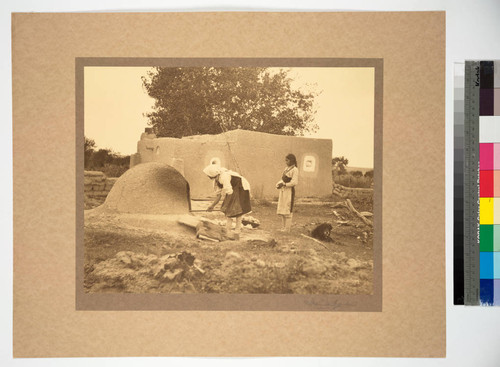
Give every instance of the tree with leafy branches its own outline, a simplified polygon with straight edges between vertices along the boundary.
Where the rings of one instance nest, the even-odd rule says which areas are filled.
[[[338,174],[345,174],[346,172],[346,166],[347,166],[349,162],[348,159],[343,156],[339,157],[336,157],[332,158],[332,166],[334,170],[338,172]]]
[[[314,105],[315,92],[303,92],[292,87],[292,80],[289,76],[288,71],[283,69],[273,70],[263,67],[155,67],[142,78],[143,85],[148,95],[155,99],[152,112],[145,114],[156,135],[160,137],[178,137],[202,134],[215,134],[239,128],[254,131],[285,135],[297,135],[301,136],[305,133],[317,131],[318,127],[314,121],[315,110]]]
[[[84,137],[84,167],[87,168],[89,167],[91,163],[91,159],[95,149],[96,145],[94,140],[86,137]]]

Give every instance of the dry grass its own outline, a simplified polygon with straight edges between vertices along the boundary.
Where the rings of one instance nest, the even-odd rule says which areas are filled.
[[[371,294],[373,281],[372,270],[372,235],[367,243],[363,243],[357,238],[369,229],[349,216],[347,211],[340,214],[353,221],[353,225],[336,227],[329,206],[297,205],[292,232],[288,234],[279,232],[280,220],[275,214],[275,206],[255,203],[252,215],[260,220],[262,230],[271,234],[272,240],[209,242],[172,235],[167,232],[155,233],[139,229],[122,228],[118,225],[87,225],[85,231],[85,287],[88,292],[123,292],[146,293],[155,292],[170,293],[235,293],[284,294],[288,293],[303,294]],[[144,265],[133,265],[117,261],[117,254],[129,251],[144,259],[148,256],[148,263],[156,264],[163,257],[184,251],[193,254],[203,274],[189,268],[173,280],[155,277],[152,271]],[[300,234],[308,234],[317,223],[326,222],[334,223],[333,242],[327,243],[325,248]],[[105,279],[99,276],[106,267],[112,270]]]

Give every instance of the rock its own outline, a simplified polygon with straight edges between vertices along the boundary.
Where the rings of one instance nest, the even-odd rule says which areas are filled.
[[[277,262],[273,264],[275,266],[273,267],[279,268],[283,268],[285,267],[285,263],[281,262]]]
[[[164,273],[163,278],[165,279],[174,280],[176,276],[177,276],[183,272],[183,270],[181,269],[176,269],[172,271],[168,270]]]
[[[171,268],[178,263],[178,260],[174,257],[170,257],[170,255],[166,255],[166,256],[161,257],[159,261],[160,261],[160,265],[165,269],[169,269]]]
[[[243,216],[242,219],[242,223],[245,227],[250,228],[255,228],[259,226],[260,225],[260,221],[257,219],[251,216]]]
[[[101,184],[93,184],[92,187],[92,191],[103,191],[105,188],[105,184],[103,183],[99,183]]]
[[[320,275],[326,272],[327,269],[326,266],[318,262],[309,262],[305,264],[304,264],[302,268],[302,272],[306,275],[309,276]]]
[[[347,261],[347,265],[352,268],[355,269],[357,269],[363,267],[362,263],[359,261],[355,259],[350,259]]]
[[[252,255],[251,260],[252,261],[254,262],[257,261],[258,257],[256,255]]]
[[[254,268],[253,264],[247,263],[248,264],[243,264],[240,269],[241,269],[242,272],[246,272],[249,273],[253,271],[254,269]]]
[[[196,290],[193,284],[191,283],[189,283],[185,285],[184,290],[187,293],[196,293]]]
[[[122,251],[118,253],[117,253],[115,257],[120,261],[128,265],[132,263],[132,261],[130,257],[129,251]]]
[[[100,171],[84,171],[84,176],[95,177],[104,177],[104,173]]]
[[[317,256],[317,252],[313,249],[309,249],[308,253],[312,256]]]
[[[270,241],[269,239],[268,245],[273,248],[277,246],[278,243],[277,242],[275,239],[271,239]]]
[[[106,191],[92,191],[92,195],[96,197],[106,197],[108,194],[108,192]]]
[[[266,265],[266,264],[262,259],[261,261],[260,259],[256,261],[256,265],[259,267],[265,267]]]
[[[361,281],[359,280],[351,280],[347,282],[349,285],[356,287],[359,287],[361,285]]]
[[[177,259],[185,263],[190,266],[192,266],[195,260],[195,257],[190,253],[186,251],[182,251],[182,252],[176,255]]]
[[[241,262],[244,260],[242,256],[238,253],[232,251],[228,251],[230,252],[227,252],[225,258],[227,261],[234,262]]]
[[[200,259],[195,259],[193,264],[196,266],[201,267],[202,263]]]
[[[164,269],[163,265],[162,264],[158,264],[158,265],[152,267],[153,278],[154,277],[158,277],[158,276]]]

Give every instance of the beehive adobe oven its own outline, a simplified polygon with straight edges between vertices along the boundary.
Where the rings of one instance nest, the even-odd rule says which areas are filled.
[[[104,204],[105,209],[122,213],[163,214],[184,214],[189,213],[190,205],[189,185],[185,178],[174,168],[166,164],[157,162],[151,162],[137,165],[125,173],[118,179],[109,193]]]

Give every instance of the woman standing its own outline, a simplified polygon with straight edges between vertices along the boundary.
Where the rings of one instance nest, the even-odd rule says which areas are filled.
[[[241,232],[242,216],[251,211],[250,198],[250,186],[247,180],[236,172],[231,171],[216,164],[211,164],[202,171],[211,179],[214,180],[214,188],[216,192],[216,197],[212,204],[208,207],[207,211],[212,211],[222,197],[224,199],[220,210],[226,215],[226,234],[230,235],[232,228],[232,218],[235,218],[236,222],[234,239],[238,240]]]
[[[295,155],[289,154],[285,157],[286,167],[283,172],[281,180],[277,183],[276,187],[279,191],[279,197],[278,201],[277,214],[282,217],[282,226],[281,231],[288,232],[290,231],[293,213],[293,209],[295,197],[295,187],[298,183],[298,178],[299,172],[297,166],[297,161]]]

